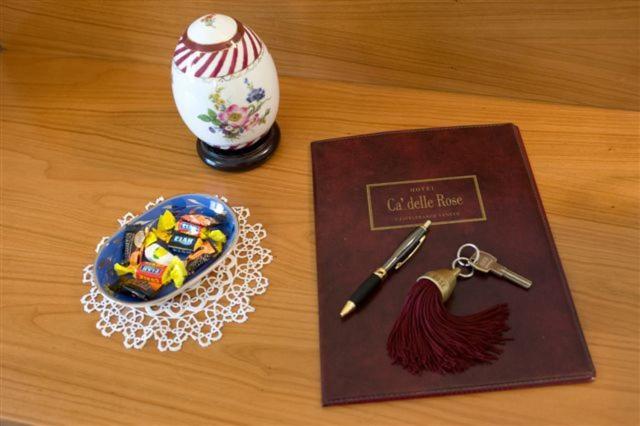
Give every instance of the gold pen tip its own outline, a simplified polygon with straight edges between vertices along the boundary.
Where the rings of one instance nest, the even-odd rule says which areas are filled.
[[[347,316],[350,313],[356,308],[356,305],[351,301],[347,301],[347,302],[343,307],[340,313],[340,317],[343,318]]]

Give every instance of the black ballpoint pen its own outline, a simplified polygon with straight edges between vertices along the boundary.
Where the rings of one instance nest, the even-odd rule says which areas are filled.
[[[341,310],[340,315],[343,318],[352,312],[388,277],[389,273],[399,269],[418,249],[425,240],[427,230],[432,221],[428,220],[411,233],[407,237],[400,245],[388,260],[382,266],[377,269],[363,282],[351,296]]]

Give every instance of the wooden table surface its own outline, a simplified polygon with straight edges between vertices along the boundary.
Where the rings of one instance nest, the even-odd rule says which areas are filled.
[[[168,66],[77,55],[48,56],[8,50],[2,54],[2,175],[1,414],[4,419],[51,424],[350,424],[600,424],[633,425],[639,423],[638,150],[639,116],[637,112],[286,77],[281,77],[281,146],[266,165],[248,173],[228,174],[207,168],[196,155],[193,138],[176,113],[171,95]],[[312,188],[309,143],[317,139],[384,130],[492,122],[514,122],[520,127],[597,371],[594,383],[321,408]],[[270,280],[269,290],[251,302],[257,308],[246,323],[225,326],[223,339],[204,349],[189,341],[179,353],[159,353],[153,343],[140,350],[126,350],[119,335],[106,339],[95,327],[98,315],[84,313],[79,301],[88,288],[81,284],[83,266],[93,261],[95,242],[117,230],[116,218],[128,210],[140,211],[148,200],[190,192],[225,194],[233,205],[246,205],[269,232],[264,245],[273,250],[275,261],[263,270]]]

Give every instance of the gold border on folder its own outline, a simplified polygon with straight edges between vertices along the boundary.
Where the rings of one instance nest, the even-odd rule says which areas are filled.
[[[475,189],[481,212],[481,217],[477,218],[465,219],[449,221],[433,221],[431,225],[441,225],[458,223],[487,221],[487,219],[483,201],[479,186],[478,180],[476,175],[462,175],[464,176],[459,176],[440,178],[424,179],[401,181],[377,183],[373,184],[367,184],[366,188],[370,227],[372,231],[407,228],[415,227],[422,223],[422,222],[400,225],[380,227],[375,227],[373,213],[371,203],[370,187],[374,187],[396,185],[429,182],[462,179],[473,179]]]

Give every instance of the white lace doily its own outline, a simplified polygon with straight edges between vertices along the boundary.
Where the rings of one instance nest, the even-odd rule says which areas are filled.
[[[260,243],[267,235],[262,223],[248,224],[247,220],[250,215],[249,209],[245,207],[232,207],[237,216],[239,224],[239,235],[237,243],[228,256],[205,277],[200,285],[158,306],[135,308],[120,305],[104,297],[96,287],[93,265],[87,265],[83,272],[83,283],[90,285],[89,293],[80,298],[86,313],[98,312],[100,316],[96,326],[104,336],[109,337],[116,333],[123,334],[125,347],[140,349],[151,339],[155,339],[159,351],[178,351],[189,337],[204,347],[221,338],[223,325],[231,322],[242,323],[248,319],[247,314],[255,310],[250,304],[251,297],[265,292],[269,284],[268,279],[261,274],[262,267],[274,260],[270,250],[262,247]],[[123,226],[135,217],[130,211],[117,221]],[[165,200],[161,196],[154,202],[147,203],[146,211]],[[95,248],[97,253],[109,237],[104,237]]]

